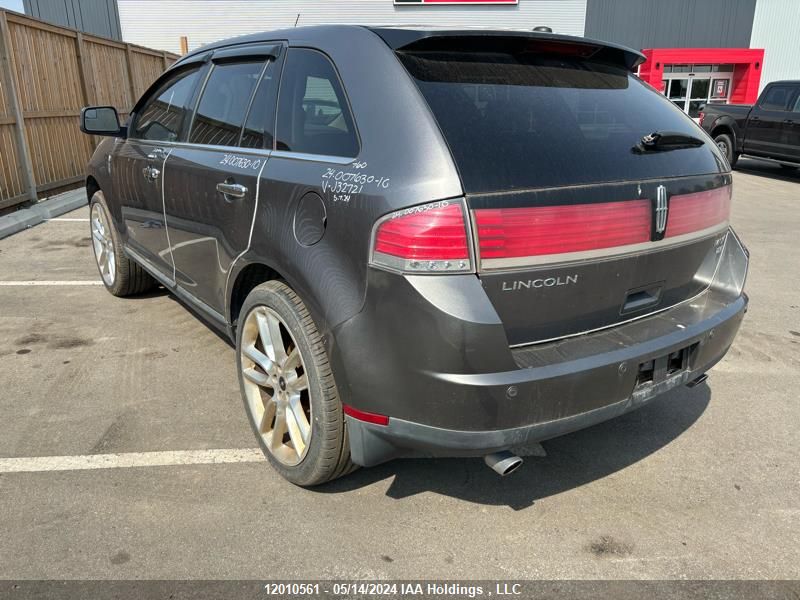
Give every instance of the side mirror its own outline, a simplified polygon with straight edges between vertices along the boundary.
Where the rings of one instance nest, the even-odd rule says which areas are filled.
[[[118,137],[124,137],[126,132],[124,128],[120,126],[118,113],[114,107],[110,106],[100,106],[96,107],[85,107],[81,110],[80,123],[80,127],[81,131],[87,134],[96,135]]]

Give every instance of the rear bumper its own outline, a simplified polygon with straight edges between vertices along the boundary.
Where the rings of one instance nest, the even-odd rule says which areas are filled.
[[[428,425],[404,419],[390,417],[385,427],[347,417],[352,457],[357,464],[369,466],[404,456],[478,456],[555,437],[597,424],[640,407],[668,390],[691,382],[703,374],[724,356],[734,339],[747,308],[747,297],[743,296],[716,311],[712,299],[704,298],[623,328],[558,344],[560,353],[577,352],[574,358],[545,366],[521,368],[511,372],[449,377],[455,393],[470,397],[478,388],[492,396],[505,397],[505,404],[516,404],[515,400],[520,397],[542,417],[514,427],[482,430],[460,430]],[[688,368],[651,385],[637,385],[638,364],[688,348]],[[646,341],[586,356],[587,337],[601,336],[607,339],[592,342],[604,344],[646,331],[662,333]],[[537,353],[541,359],[555,347],[526,350],[528,354]],[[514,397],[509,397],[510,387],[516,388]],[[686,325],[693,315],[700,318]],[[544,415],[560,414],[554,419]],[[702,314],[711,307],[712,314]],[[530,357],[517,357],[518,362]],[[503,400],[497,406],[502,411]]]
[[[383,425],[347,416],[352,459],[365,467],[401,456],[467,456],[484,454],[554,437],[610,419],[642,405],[666,391],[699,378],[726,354],[737,333],[749,302],[743,292],[749,255],[731,231],[706,290],[692,299],[652,315],[598,331],[546,343],[511,349],[501,321],[475,275],[404,276],[372,270],[363,311],[333,331],[328,347],[342,401],[359,412],[385,416]]]

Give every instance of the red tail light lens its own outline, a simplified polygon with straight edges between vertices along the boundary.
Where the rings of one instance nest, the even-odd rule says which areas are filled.
[[[461,201],[442,201],[437,203],[410,208],[391,215],[379,222],[375,232],[371,264],[405,272],[467,272],[472,270],[464,207]]]
[[[558,254],[592,250],[634,244],[649,241],[651,236],[651,204],[648,199],[605,203],[501,209],[480,209],[475,211],[475,215],[481,260],[486,260]]]
[[[667,238],[695,232],[710,228],[725,223],[729,220],[731,203],[732,187],[728,185],[711,190],[683,195],[677,195],[670,198],[668,218],[665,236]]]

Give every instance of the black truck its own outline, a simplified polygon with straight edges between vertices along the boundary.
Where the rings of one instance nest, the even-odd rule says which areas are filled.
[[[768,84],[754,105],[728,105],[708,104],[700,114],[700,124],[706,132],[710,134],[733,168],[740,155],[775,162],[788,169],[800,168],[800,81],[779,81]]]

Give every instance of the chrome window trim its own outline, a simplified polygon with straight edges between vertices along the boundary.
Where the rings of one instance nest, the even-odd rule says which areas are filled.
[[[496,273],[521,270],[541,266],[567,265],[571,263],[602,259],[621,258],[632,255],[661,251],[665,249],[684,245],[721,234],[728,229],[730,222],[726,221],[717,225],[701,230],[657,241],[650,241],[623,246],[617,246],[595,250],[533,256],[508,258],[482,259],[480,255],[480,245],[478,240],[476,247],[478,273]],[[472,222],[476,221],[473,209]]]
[[[136,139],[138,140],[128,140],[133,143],[143,143],[149,145],[159,145],[170,149],[183,148],[229,153],[244,154],[262,157],[268,157],[273,154],[273,150],[228,146],[212,145],[183,142],[160,142],[152,143]]]
[[[356,161],[358,157],[343,157],[327,155],[322,155],[305,153],[279,150],[274,150],[272,156],[278,158],[282,158],[305,161],[316,162],[323,162],[343,165],[347,165]]]
[[[184,148],[250,155],[256,156],[281,158],[313,162],[319,162],[343,165],[348,165],[356,161],[355,156],[351,158],[303,153],[279,150],[248,148],[236,146],[228,146],[212,145],[184,142],[174,142],[162,141],[154,142],[138,139],[129,139],[128,142],[171,148]]]

